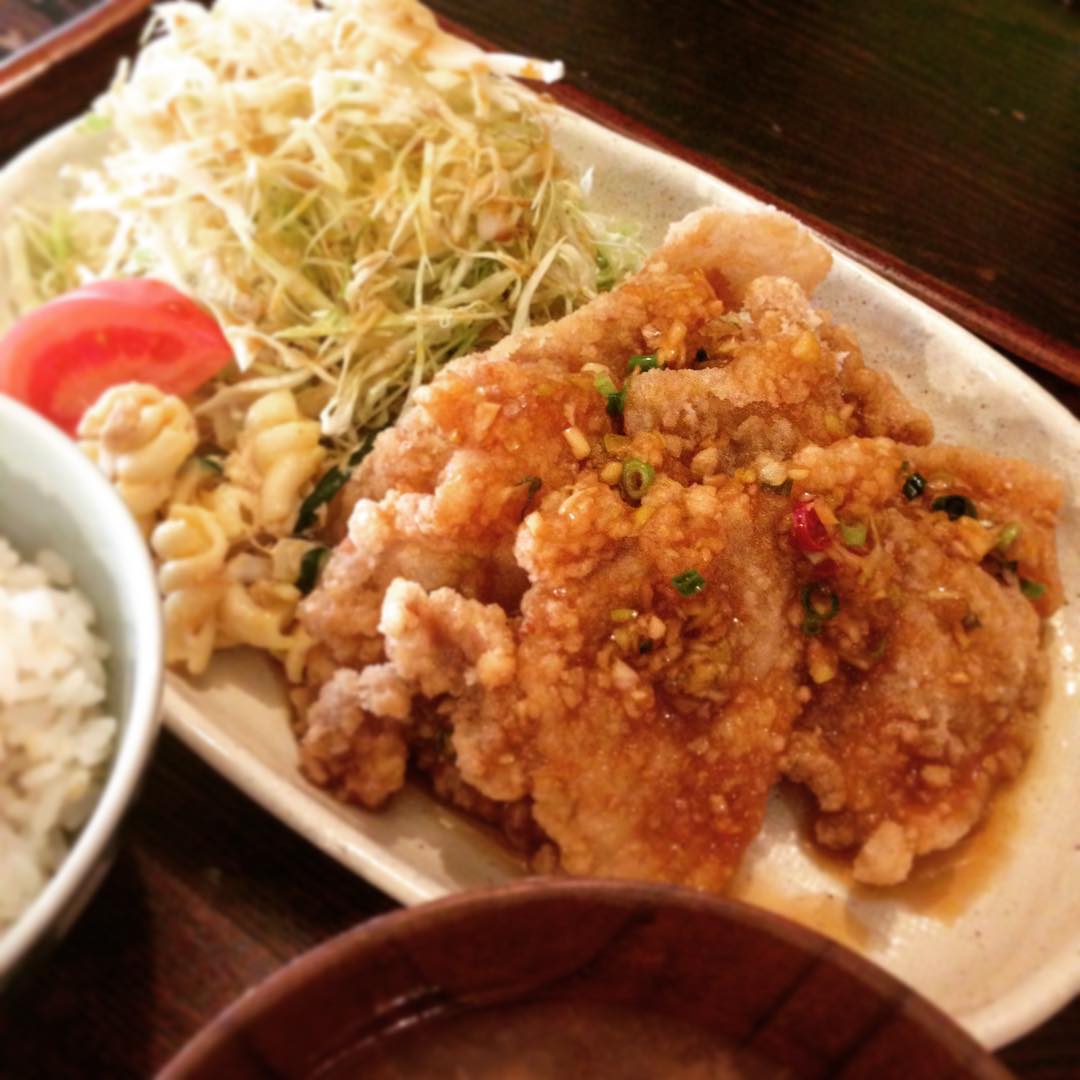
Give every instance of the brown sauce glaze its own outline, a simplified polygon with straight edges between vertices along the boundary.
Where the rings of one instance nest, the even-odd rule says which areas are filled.
[[[998,869],[1006,862],[1016,840],[1021,816],[1017,797],[1023,781],[1012,783],[996,795],[984,820],[951,850],[929,854],[918,859],[907,882],[886,888],[875,888],[853,885],[853,894],[861,898],[890,900],[900,906],[950,925],[967,910],[990,886]],[[850,881],[850,864],[842,864],[815,846],[815,858],[819,865],[829,866],[830,872],[845,875]]]
[[[1025,773],[997,793],[983,822],[951,849],[917,858],[911,877],[902,884],[885,888],[861,885],[853,881],[850,858],[816,844],[810,834],[810,807],[800,791],[786,788],[784,795],[800,823],[800,841],[805,854],[837,884],[826,892],[793,895],[758,881],[750,874],[737,874],[728,893],[732,898],[750,903],[788,918],[861,952],[869,945],[872,932],[852,909],[847,897],[859,901],[884,901],[950,926],[991,887],[996,875],[1016,846],[1022,820],[1022,793],[1034,762],[1030,762]]]
[[[872,933],[851,911],[842,893],[810,893],[793,895],[771,887],[759,881],[737,877],[733,883],[730,894],[733,898],[762,908],[787,918],[828,937],[856,951],[866,950]]]

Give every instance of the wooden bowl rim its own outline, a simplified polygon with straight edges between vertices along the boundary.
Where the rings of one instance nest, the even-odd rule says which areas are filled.
[[[287,963],[254,986],[201,1029],[158,1074],[158,1080],[186,1080],[203,1075],[198,1069],[220,1048],[239,1038],[259,1017],[356,958],[383,945],[447,927],[461,928],[511,908],[543,906],[553,899],[629,913],[655,907],[704,914],[766,934],[821,963],[835,965],[865,987],[879,1000],[895,1002],[897,1012],[902,1009],[926,1038],[939,1045],[970,1069],[968,1075],[989,1080],[1005,1080],[1012,1075],[943,1011],[894,976],[843,945],[793,921],[760,908],[722,896],[696,892],[675,886],[601,879],[531,878],[495,887],[456,894],[410,908],[399,909],[368,920],[338,934]]]

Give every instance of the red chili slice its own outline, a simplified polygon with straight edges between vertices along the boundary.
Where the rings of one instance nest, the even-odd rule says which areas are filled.
[[[820,519],[811,503],[797,503],[792,510],[792,541],[796,548],[804,553],[824,551],[831,544],[831,537],[826,527]]]

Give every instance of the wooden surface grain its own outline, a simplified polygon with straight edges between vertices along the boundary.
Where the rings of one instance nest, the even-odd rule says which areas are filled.
[[[69,20],[94,6],[96,0],[7,0],[0,4],[0,62],[12,55],[65,21]]]
[[[1040,0],[913,0],[892,4],[828,0],[801,5],[778,0],[714,0],[673,5],[647,0],[532,0],[526,20],[517,4],[484,0],[436,0],[434,7],[503,46],[563,58],[572,83],[658,132],[711,157],[767,191],[1004,311],[1074,346],[1080,343],[1080,293],[1072,286],[1080,269],[1080,142],[1080,24],[1071,5]]]
[[[678,6],[646,0],[435,0],[438,11],[504,47],[563,57],[569,84],[825,221],[832,222],[920,271],[1060,342],[1075,346],[1080,328],[1077,138],[1080,38],[1073,6],[1050,0],[913,0],[891,5],[826,0],[799,5],[761,0],[687,0]],[[316,851],[231,788],[170,736],[165,736],[129,821],[117,864],[87,912],[36,983],[5,1004],[0,1020],[0,1077],[148,1076],[189,1036],[252,983],[323,939],[394,904]],[[118,25],[93,49],[63,62],[48,79],[33,83],[14,109],[0,102],[0,163],[55,124],[81,111],[107,83],[117,56],[135,45],[140,19]],[[1043,1080],[1080,1075],[1080,1004],[1076,1003],[1000,1055],[1019,1076]],[[91,5],[84,0],[0,0],[0,51]],[[1080,416],[1080,392],[1049,373],[1026,369]]]

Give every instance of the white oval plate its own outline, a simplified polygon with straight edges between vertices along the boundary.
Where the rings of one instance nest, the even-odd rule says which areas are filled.
[[[1080,735],[1076,728],[1080,615],[1075,588],[1080,581],[1080,502],[1071,467],[1080,457],[1080,426],[1062,406],[974,336],[841,254],[815,300],[855,328],[869,361],[891,372],[910,397],[933,415],[939,437],[1028,458],[1054,470],[1068,485],[1059,547],[1071,601],[1052,623],[1053,686],[1038,750],[1008,807],[1015,824],[1004,839],[989,883],[951,920],[931,916],[897,897],[850,896],[846,887],[813,860],[799,841],[786,802],[774,798],[764,832],[749,853],[739,894],[840,936],[935,1002],[991,1049],[1030,1030],[1080,990],[1080,802],[1073,793],[1080,770]],[[339,804],[300,778],[281,684],[272,664],[250,653],[221,655],[203,679],[169,678],[165,700],[167,724],[198,754],[287,825],[400,901],[411,904],[523,874],[525,868],[485,830],[410,788],[383,814],[368,814]],[[598,208],[643,224],[646,244],[656,244],[669,222],[706,203],[739,210],[759,208],[757,201],[685,163],[634,142],[570,112],[559,113],[558,138],[567,158],[581,168],[594,167],[593,202]],[[95,161],[104,142],[71,125],[41,141],[0,172],[0,207],[63,197],[56,174],[61,163]],[[0,313],[8,305],[0,276]]]

